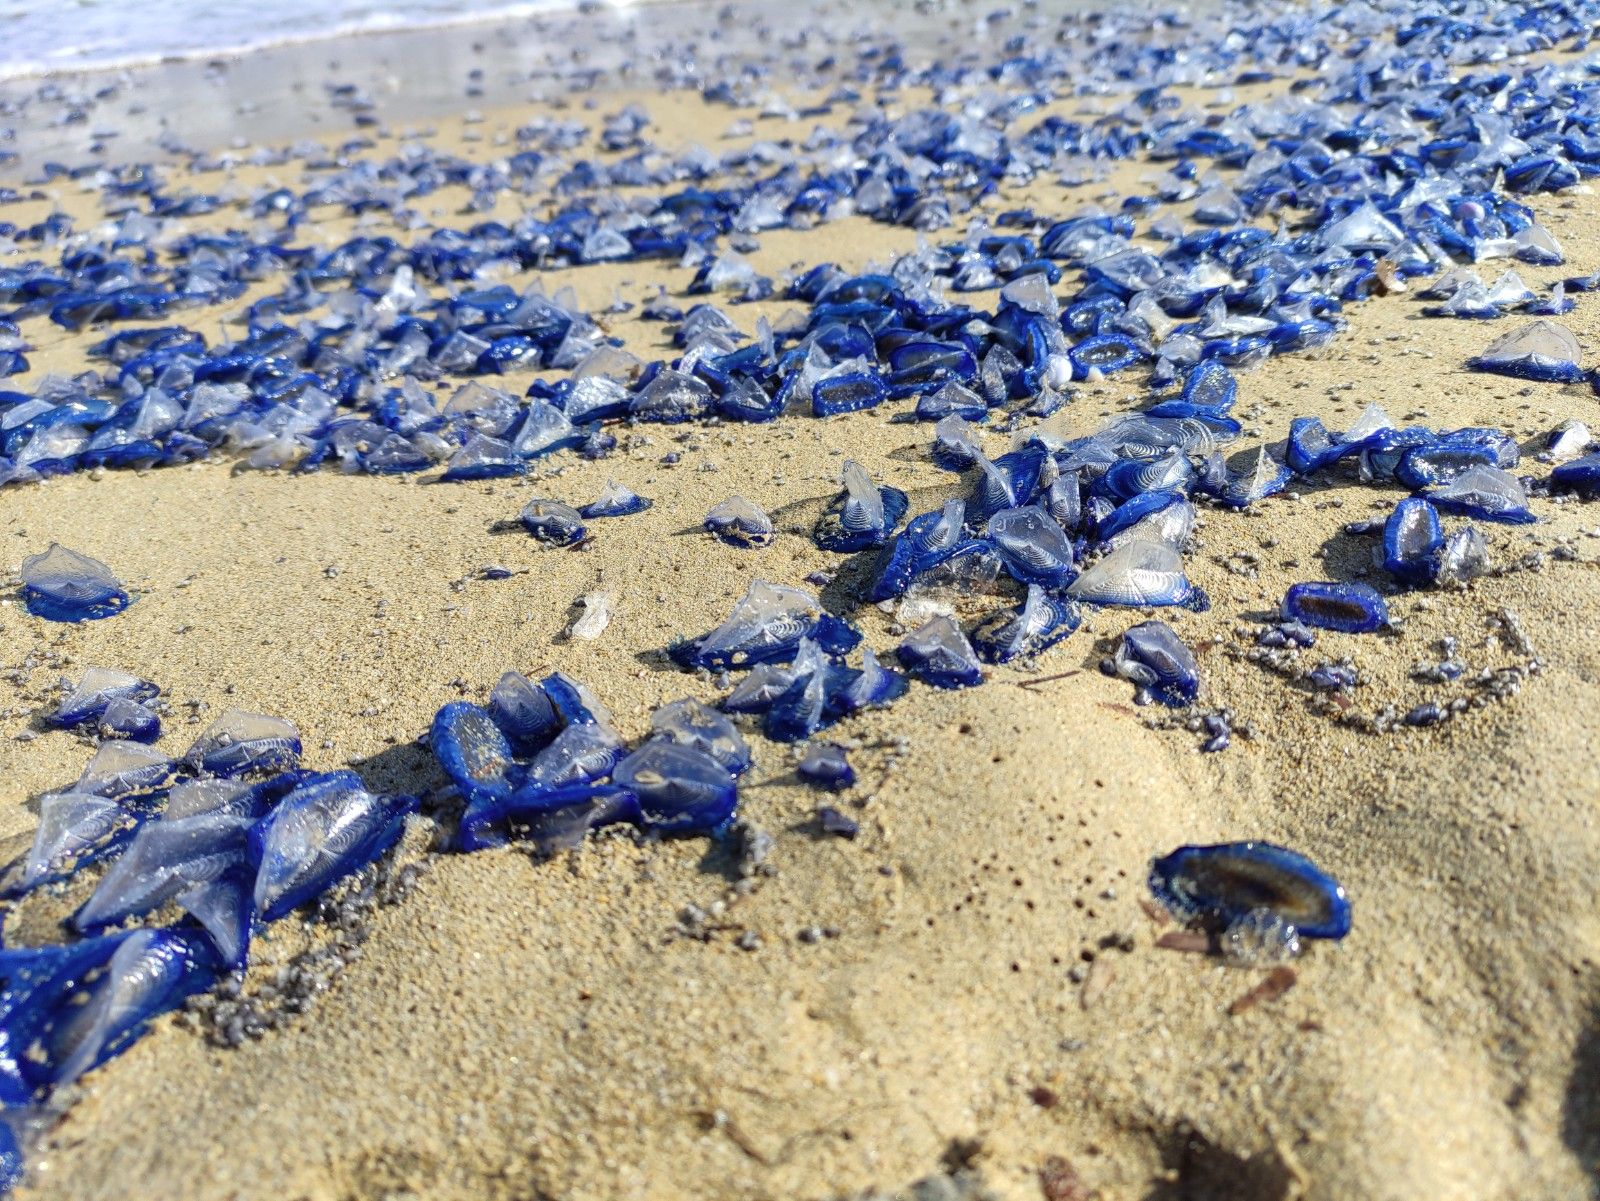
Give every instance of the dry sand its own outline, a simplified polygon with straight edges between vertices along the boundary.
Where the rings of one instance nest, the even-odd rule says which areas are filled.
[[[1432,729],[1369,735],[1313,711],[1308,695],[1243,656],[1238,627],[1272,610],[1290,582],[1365,567],[1371,544],[1341,530],[1391,504],[1399,492],[1337,481],[1236,513],[1208,512],[1191,572],[1216,607],[1172,619],[1202,655],[1208,706],[1228,706],[1257,736],[1207,757],[1190,731],[1158,728],[1096,664],[1138,613],[1107,611],[1037,663],[993,670],[986,687],[948,694],[920,687],[896,707],[844,724],[863,783],[838,803],[862,823],[854,842],[819,834],[788,749],[758,740],[741,810],[777,838],[769,875],[738,889],[732,859],[700,840],[653,844],[613,835],[546,864],[517,849],[432,858],[410,896],[371,915],[361,953],[285,1027],[230,1051],[174,1018],[82,1083],[81,1096],[36,1156],[32,1199],[822,1198],[943,1176],[1006,1198],[1519,1199],[1591,1197],[1600,1147],[1600,925],[1595,921],[1600,509],[1540,502],[1536,527],[1484,527],[1499,565],[1542,552],[1542,562],[1451,592],[1397,597],[1398,633],[1319,637],[1315,657],[1351,657],[1371,681],[1353,694],[1358,715],[1473,691],[1418,683],[1408,673],[1454,634],[1469,670],[1527,663],[1493,615],[1519,616],[1543,666],[1514,696]],[[632,737],[662,700],[716,689],[665,664],[660,647],[715,624],[754,577],[789,583],[836,564],[808,535],[847,455],[912,493],[916,512],[957,486],[922,455],[928,431],[877,412],[758,428],[635,428],[608,462],[561,458],[525,482],[436,486],[419,480],[236,473],[228,463],[60,480],[0,494],[1,570],[56,539],[108,561],[139,594],[125,615],[84,626],[47,625],[0,600],[0,656],[15,686],[0,724],[0,832],[26,844],[40,792],[77,775],[86,747],[65,732],[23,740],[63,676],[106,663],[158,680],[174,706],[162,745],[175,751],[226,705],[286,715],[303,730],[310,767],[354,765],[378,786],[428,790],[440,781],[416,739],[445,700],[482,697],[502,670],[560,668],[591,684]],[[1241,379],[1240,409],[1254,440],[1279,438],[1296,414],[1346,425],[1368,401],[1438,426],[1498,424],[1527,440],[1596,406],[1588,387],[1522,386],[1460,369],[1491,335],[1475,322],[1424,321],[1404,296],[1353,307],[1347,332],[1322,356],[1280,358]],[[1154,945],[1165,928],[1145,909],[1147,861],[1176,844],[1252,837],[1303,848],[1340,877],[1354,898],[1355,932],[1342,944],[1310,948],[1287,995],[1229,1014],[1264,975]],[[645,515],[601,524],[583,552],[556,551],[494,528],[536,494],[587,502],[612,477],[656,500]],[[824,258],[859,267],[911,248],[912,234],[852,219],[809,234],[767,233],[752,260],[768,273]],[[1523,271],[1533,283],[1600,265],[1600,216],[1586,195],[1533,201],[1567,249],[1571,268]],[[688,282],[687,269],[633,264],[556,275],[590,308]],[[768,506],[781,535],[758,553],[725,548],[698,532],[706,509],[735,492]],[[712,140],[731,114],[682,97],[650,104],[664,146]],[[1083,387],[1064,420],[1077,431],[1142,402],[1135,383]],[[564,639],[577,597],[600,586],[618,599],[613,623],[594,644]],[[252,988],[314,939],[294,920],[260,938]],[[85,339],[66,337],[36,354],[36,375],[79,366]],[[611,328],[642,356],[664,354],[659,328],[620,319]],[[1591,360],[1600,347],[1600,310],[1582,301],[1569,320]],[[892,613],[854,613],[880,653],[895,644]],[[1031,199],[1065,212],[1099,192],[1049,188]],[[518,107],[470,127],[489,136],[528,118]],[[445,121],[435,143],[490,154]],[[782,304],[733,309],[745,327]],[[487,563],[519,572],[502,582],[475,578]]]

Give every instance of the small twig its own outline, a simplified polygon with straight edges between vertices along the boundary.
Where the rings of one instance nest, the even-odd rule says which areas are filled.
[[[1256,986],[1233,1001],[1228,1008],[1229,1016],[1237,1016],[1245,1012],[1259,1003],[1275,1000],[1283,995],[1296,983],[1297,975],[1293,969],[1287,966],[1280,966],[1275,968]]]
[[[1025,688],[1070,678],[1083,673],[1081,668],[1064,672],[1015,682],[1016,686]]]

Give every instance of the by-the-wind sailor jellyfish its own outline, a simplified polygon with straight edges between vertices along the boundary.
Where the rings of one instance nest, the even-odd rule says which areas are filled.
[[[1468,361],[1468,366],[1476,370],[1501,374],[1523,379],[1569,383],[1581,380],[1584,373],[1579,365],[1580,351],[1575,336],[1564,326],[1546,319],[1539,319],[1496,339],[1477,356]]]
[[[548,743],[562,727],[563,720],[545,689],[534,684],[518,671],[504,672],[491,692],[488,710],[496,725],[520,747],[536,749]]]
[[[230,708],[208,727],[186,751],[185,760],[197,773],[226,777],[238,776],[247,772],[295,768],[298,763],[302,748],[297,728],[287,720]]]
[[[165,781],[172,771],[173,763],[162,752],[136,742],[112,740],[101,743],[74,786],[75,790],[110,797],[155,787]]]
[[[48,620],[62,622],[77,622],[102,619],[120,613],[130,602],[129,595],[106,564],[53,542],[45,552],[24,558],[20,571],[24,604],[30,614]]]
[[[877,602],[903,594],[918,575],[954,555],[964,542],[965,501],[956,498],[946,501],[941,510],[920,515],[912,520],[888,547],[869,595],[870,601]]]
[[[1198,665],[1194,655],[1166,622],[1152,620],[1132,627],[1124,633],[1113,660],[1113,666],[1117,675],[1138,685],[1140,704],[1152,698],[1171,706],[1191,705],[1198,696],[1200,681]]]
[[[1427,499],[1441,510],[1489,521],[1514,524],[1529,524],[1537,519],[1528,509],[1526,493],[1517,477],[1498,468],[1480,465],[1470,467],[1458,475],[1426,493]]]
[[[580,596],[578,604],[583,611],[572,623],[567,630],[568,637],[583,641],[594,641],[602,635],[610,622],[613,598],[611,593],[603,591],[593,591]]]
[[[979,656],[986,662],[1000,664],[1039,654],[1071,634],[1082,621],[1076,602],[1053,595],[1038,585],[1030,583],[1023,605],[1000,610],[981,620],[972,630],[971,641]]]
[[[949,470],[962,470],[974,463],[982,454],[974,431],[960,415],[953,413],[940,419],[935,427],[931,456],[936,464]]]
[[[970,687],[983,681],[982,667],[972,646],[954,620],[947,616],[938,616],[906,637],[896,650],[900,660],[914,676],[936,687],[947,689]]]
[[[580,722],[569,725],[528,763],[525,780],[529,786],[547,789],[597,781],[608,775],[623,753],[621,738],[609,725],[600,722]]]
[[[1165,542],[1143,539],[1133,539],[1120,546],[1086,569],[1066,588],[1069,595],[1083,603],[1137,607],[1193,604],[1200,595],[1186,577],[1180,553]]]
[[[1227,505],[1234,508],[1246,508],[1257,501],[1282,491],[1294,476],[1290,469],[1275,459],[1262,447],[1251,467],[1237,475],[1229,475],[1217,492],[1218,497]]]
[[[907,495],[898,489],[876,485],[865,468],[855,460],[847,460],[843,468],[844,491],[835,498],[816,526],[813,539],[821,549],[841,553],[851,553],[885,541],[908,507]]]
[[[526,464],[509,443],[483,434],[477,434],[450,458],[440,480],[447,482],[478,481],[520,475],[527,470]]]
[[[1235,962],[1251,963],[1294,955],[1302,938],[1339,940],[1351,930],[1351,908],[1344,889],[1304,855],[1269,843],[1249,841],[1234,843],[1184,846],[1152,862],[1148,881],[1151,891],[1179,920],[1214,932]]]
[[[174,898],[175,903],[203,927],[228,970],[241,970],[247,965],[249,946],[257,923],[253,898],[254,874],[247,865],[231,867],[216,878],[203,881],[186,888]]]
[[[470,801],[483,797],[506,797],[512,790],[513,749],[506,733],[490,712],[468,702],[448,702],[437,711],[430,728],[429,745],[441,768]],[[495,694],[508,686],[504,676]]]
[[[71,791],[46,795],[40,802],[40,819],[31,848],[20,862],[20,872],[15,865],[7,873],[7,894],[19,894],[47,882],[67,876],[83,864],[95,860],[127,840],[143,816],[138,809],[124,801],[87,792]]]
[[[9,1029],[19,1047],[33,1047],[37,1050],[26,1070],[38,1085],[58,1085],[70,1082],[129,1047],[150,1019],[175,1007],[186,997],[211,985],[222,969],[207,935],[200,931],[169,929],[141,929],[99,940],[93,944],[111,950],[98,973],[87,967],[70,981],[62,981],[57,1003],[46,1009],[40,1003],[47,998],[27,997]]]
[[[1408,497],[1400,501],[1385,524],[1383,540],[1384,568],[1399,582],[1409,585],[1422,585],[1433,581],[1438,569],[1438,556],[1443,544],[1444,536],[1437,509],[1427,500],[1415,497]]]
[[[837,744],[828,742],[816,742],[809,745],[796,769],[798,776],[812,786],[833,791],[843,791],[853,786],[857,776],[849,761],[845,749]]]
[[[829,654],[844,654],[860,642],[860,634],[845,622],[822,612],[817,598],[804,590],[755,580],[721,625],[698,640],[681,642],[668,649],[671,655],[682,667],[741,668],[757,664],[792,660],[804,637],[813,639]]]
[[[608,482],[605,488],[597,499],[577,511],[585,519],[633,515],[649,509],[653,502],[613,480]]]
[[[1008,572],[1020,583],[1060,587],[1072,577],[1074,566],[1073,547],[1062,528],[1046,510],[1036,504],[999,510],[987,522],[987,535],[1001,555]]]
[[[190,887],[214,880],[230,869],[245,864],[247,856],[247,835],[256,818],[254,814],[223,811],[200,813],[174,820],[166,818],[146,822],[139,828],[127,850],[111,865],[94,892],[72,920],[80,930],[89,931],[156,908]]]
[[[536,498],[523,507],[519,514],[519,521],[536,540],[556,547],[569,547],[583,541],[587,534],[582,517],[577,510],[564,503],[546,498]]]
[[[1309,626],[1349,633],[1365,633],[1377,631],[1388,624],[1388,611],[1382,596],[1371,586],[1359,583],[1305,582],[1292,585],[1285,595],[1281,608],[1284,620],[1297,621]]]
[[[729,719],[721,713],[692,698],[685,698],[663,705],[651,715],[651,738],[662,738],[699,749],[712,757],[732,774],[737,775],[750,766],[751,754],[747,744]]]
[[[85,672],[79,683],[49,719],[52,724],[64,727],[71,727],[98,722],[112,703],[119,701],[139,703],[153,699],[159,694],[158,686],[130,673],[112,669],[91,666]]]
[[[721,763],[695,746],[664,740],[651,740],[618,763],[613,773],[613,782],[635,793],[648,826],[670,833],[717,831],[732,817],[737,801],[737,787],[733,777]]]
[[[100,716],[96,724],[98,732],[104,738],[121,739],[147,743],[155,741],[159,736],[161,729],[160,717],[142,702],[120,698],[110,702]]]
[[[736,495],[713,507],[704,518],[704,528],[720,540],[731,545],[748,548],[763,547],[770,543],[774,535],[774,526],[767,514],[752,502],[741,496]]]
[[[377,795],[367,791],[360,777],[348,770],[311,776],[279,802],[262,825],[251,831],[260,863],[253,892],[256,912],[267,922],[279,918],[341,878],[371,863],[402,835],[405,816],[417,806],[414,797]]]
[[[462,818],[459,835],[460,850],[470,852],[501,846],[514,838],[529,841],[543,855],[577,847],[593,828],[622,822],[637,823],[643,821],[637,796],[629,789],[603,784],[581,783],[554,787],[532,786],[521,788],[504,799],[485,798],[471,803]]]
[[[907,692],[909,687],[905,676],[882,665],[871,648],[866,646],[862,653],[862,666],[859,672],[836,696],[837,702],[848,711],[887,706]]]
[[[1550,487],[1556,492],[1572,492],[1587,498],[1600,495],[1600,453],[1592,453],[1555,467],[1549,478]]]

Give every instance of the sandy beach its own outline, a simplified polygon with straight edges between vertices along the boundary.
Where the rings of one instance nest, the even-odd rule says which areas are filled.
[[[159,1019],[134,1047],[73,1085],[38,1126],[20,1199],[183,1197],[193,1201],[949,1197],[1100,1201],[1588,1198],[1600,1180],[1600,930],[1593,889],[1600,872],[1600,510],[1571,498],[1536,498],[1536,525],[1481,525],[1495,569],[1463,589],[1385,590],[1393,627],[1377,635],[1318,631],[1316,649],[1273,660],[1255,642],[1289,586],[1305,579],[1386,579],[1353,522],[1384,518],[1406,489],[1328,473],[1240,511],[1204,506],[1186,567],[1210,611],[1162,610],[1202,666],[1199,709],[1135,706],[1133,685],[1100,672],[1122,632],[1154,611],[1099,608],[1061,645],[957,692],[917,685],[892,708],[854,715],[823,736],[849,744],[860,783],[830,799],[794,776],[799,750],[747,731],[756,762],[740,782],[740,816],[775,840],[760,868],[708,838],[653,840],[616,828],[548,861],[516,845],[464,856],[438,850],[438,821],[418,816],[393,860],[341,923],[297,915],[261,929],[240,991],[271,1029],[219,1046],[211,1001]],[[665,700],[724,696],[719,680],[673,667],[663,648],[714,627],[751,583],[838,573],[822,595],[886,655],[906,632],[895,606],[846,602],[864,564],[819,550],[810,534],[851,458],[928,511],[963,485],[927,459],[932,430],[897,401],[863,413],[759,425],[619,425],[609,458],[552,455],[521,478],[441,485],[434,477],[244,471],[229,457],[146,471],[87,471],[0,491],[0,573],[57,541],[110,563],[137,600],[114,619],[65,626],[30,617],[11,583],[0,597],[0,830],[9,860],[32,843],[40,796],[77,777],[90,742],[39,721],[88,665],[115,666],[162,685],[169,755],[230,706],[291,719],[311,770],[354,767],[372,788],[437,797],[447,783],[420,739],[443,703],[484,700],[503,671],[563,671],[587,683],[633,741]],[[33,179],[44,159],[82,153],[88,130],[124,127],[102,160],[160,158],[160,122],[193,149],[225,156],[204,173],[170,160],[166,191],[221,195],[218,211],[179,219],[188,231],[247,227],[250,196],[313,178],[303,162],[251,163],[246,146],[364,138],[343,159],[381,163],[411,141],[482,164],[509,154],[518,128],[545,116],[599,126],[631,102],[648,111],[654,152],[803,143],[815,125],[849,122],[853,106],[794,116],[819,96],[776,75],[766,102],[737,106],[655,86],[640,68],[561,101],[538,70],[577,36],[564,16],[532,51],[527,26],[448,34],[434,56],[378,39],[284,49],[252,63],[136,71],[82,123],[60,127],[39,102],[21,113],[1,219],[23,228],[59,209],[86,229],[106,217],[92,179]],[[1242,449],[1280,442],[1295,416],[1343,429],[1374,401],[1400,425],[1503,428],[1533,457],[1552,428],[1595,416],[1592,389],[1465,371],[1465,361],[1513,323],[1429,319],[1409,292],[1348,305],[1332,345],[1238,373]],[[1157,944],[1177,929],[1145,887],[1150,858],[1179,845],[1254,838],[1304,850],[1348,889],[1356,924],[1342,943],[1306,946],[1280,996],[1251,996],[1269,973]],[[669,328],[638,315],[660,286],[686,307],[693,265],[608,262],[539,272],[644,361],[674,357]],[[806,230],[761,230],[745,257],[774,280],[823,260],[866,272],[918,248],[919,232],[853,215]],[[1048,221],[1149,190],[1160,166],[1132,157],[1087,184],[1003,183],[931,240],[958,240],[968,218],[1029,206]],[[1520,198],[1562,243],[1564,266],[1510,264],[1534,290],[1600,268],[1600,211],[1587,184]],[[533,497],[589,502],[613,479],[655,501],[646,513],[597,523],[580,549],[544,548],[514,524]],[[1149,403],[1141,371],[1080,383],[1050,427],[1075,437]],[[548,208],[551,197],[500,192],[492,211],[473,211],[471,189],[450,183],[413,203],[419,226],[460,228]],[[7,389],[82,371],[103,328],[68,333],[37,317],[24,324],[32,368]],[[1008,30],[961,6],[926,17],[911,40],[927,54],[996,54]],[[43,941],[94,890],[95,872],[10,907],[6,946]],[[766,549],[727,547],[702,531],[706,511],[736,493],[758,501],[778,528]],[[332,248],[357,232],[413,237],[388,214],[325,207],[296,230],[299,244]],[[399,80],[360,130],[320,92],[323,79]],[[1185,101],[1219,114],[1290,90],[1287,79],[1184,90]],[[1349,659],[1364,682],[1333,706],[1294,678],[1306,663]],[[858,105],[890,118],[930,103],[954,110],[979,90],[866,92]],[[603,589],[615,598],[611,624],[594,642],[569,636],[581,596]],[[1600,349],[1600,311],[1586,294],[1564,317],[1592,366]],[[240,300],[175,315],[211,338],[275,278]],[[745,333],[796,308],[776,297],[724,308]],[[1197,714],[1230,711],[1232,746],[1203,755]],[[1461,697],[1470,704],[1437,727],[1409,727],[1398,715]],[[1063,97],[1028,118],[1110,111],[1116,97]],[[772,60],[801,18],[761,9]],[[853,839],[823,832],[815,813],[826,802],[860,823]],[[1424,678],[1449,637],[1466,672],[1451,682]],[[535,372],[490,381],[520,396]],[[482,45],[485,95],[467,95]],[[1013,435],[989,431],[981,445],[997,456]]]

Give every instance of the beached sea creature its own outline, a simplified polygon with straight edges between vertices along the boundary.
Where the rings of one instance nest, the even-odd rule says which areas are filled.
[[[1547,436],[1545,450],[1538,456],[1541,462],[1563,463],[1585,454],[1593,441],[1593,435],[1589,427],[1581,421],[1568,420]]]
[[[568,725],[528,763],[524,777],[527,786],[547,789],[594,782],[606,778],[625,751],[620,736],[605,722],[579,722]]]
[[[1228,474],[1215,491],[1216,497],[1231,508],[1246,508],[1260,500],[1283,491],[1293,478],[1293,472],[1261,447],[1250,467],[1237,474]]]
[[[253,899],[254,872],[249,865],[231,867],[216,878],[197,883],[177,894],[173,901],[205,930],[223,964],[228,970],[237,971],[246,968],[250,944],[258,924]]]
[[[939,688],[950,689],[975,686],[983,681],[983,669],[974,649],[959,626],[950,616],[937,616],[907,636],[897,649],[898,658],[911,674],[925,682]]]
[[[130,602],[129,595],[106,564],[53,542],[46,551],[24,558],[19,573],[25,607],[36,617],[59,622],[76,622],[101,619],[120,613]]]
[[[816,525],[813,538],[821,549],[841,553],[852,553],[884,542],[906,512],[908,500],[904,492],[891,486],[878,487],[864,467],[854,460],[846,460],[843,469],[844,491],[834,499]]]
[[[17,961],[6,968],[9,1007],[0,1029],[6,1049],[1,1090],[10,1104],[26,1103],[40,1090],[70,1082],[132,1045],[150,1019],[176,1007],[184,998],[211,985],[222,967],[203,931],[171,929],[138,929],[107,935],[62,947],[44,947],[10,952]]]
[[[1158,457],[1125,459],[1113,463],[1091,486],[1091,494],[1105,497],[1119,503],[1149,491],[1166,490],[1188,491],[1196,471],[1185,453],[1176,449]]]
[[[112,797],[156,787],[165,782],[172,773],[174,764],[165,754],[153,748],[131,741],[108,740],[101,743],[74,786],[74,790]]]
[[[598,498],[579,510],[580,516],[585,519],[633,515],[651,508],[653,502],[611,479]]]
[[[1225,417],[1234,406],[1237,395],[1237,382],[1224,365],[1214,361],[1205,361],[1193,367],[1186,376],[1181,395],[1181,401],[1190,408],[1190,412],[1169,414],[1173,416],[1190,416],[1199,414],[1216,418]],[[1146,411],[1151,415],[1160,415],[1153,409]]]
[[[539,541],[555,547],[570,547],[583,541],[587,535],[587,530],[578,511],[565,503],[546,498],[537,498],[528,502],[519,512],[519,520],[529,534]]]
[[[538,786],[520,788],[505,798],[484,797],[471,803],[462,818],[459,835],[460,849],[469,852],[503,845],[514,839],[532,842],[543,855],[578,846],[591,829],[614,823],[638,823],[643,820],[637,796],[627,788],[604,784],[580,784],[550,788]]]
[[[1369,585],[1359,583],[1303,582],[1291,586],[1282,601],[1282,615],[1287,620],[1302,622],[1308,626],[1350,633],[1364,633],[1379,630],[1388,624],[1388,612],[1382,596]]]
[[[1304,855],[1267,842],[1247,842],[1184,846],[1152,862],[1148,883],[1153,893],[1182,923],[1200,926],[1217,936],[1233,961],[1248,964],[1290,957],[1298,952],[1300,938],[1339,940],[1350,931],[1351,907],[1344,889]]]
[[[1081,624],[1081,615],[1075,602],[1052,593],[1037,584],[1030,584],[1024,601],[1020,606],[995,611],[979,622],[971,631],[971,642],[979,657],[985,662],[999,664],[1037,655],[1071,634]]]
[[[1393,430],[1393,424],[1382,407],[1372,402],[1354,423],[1342,433],[1329,433],[1319,418],[1295,418],[1291,422],[1286,452],[1288,466],[1298,474],[1304,475],[1329,466],[1341,460],[1384,445],[1382,435]],[[1396,449],[1396,456],[1411,445],[1427,441],[1432,435],[1419,429],[1416,442],[1407,442]],[[1393,473],[1392,464],[1386,473]]]
[[[951,413],[939,419],[935,427],[931,455],[935,464],[948,470],[957,471],[963,470],[978,460],[982,452],[977,440],[976,432],[959,413]]]
[[[415,797],[369,793],[360,777],[349,771],[313,774],[275,805],[266,820],[251,831],[252,846],[260,863],[253,894],[256,912],[265,921],[275,920],[320,893],[337,880],[368,865],[397,841],[403,831],[405,817],[418,806]]]
[[[260,814],[223,809],[172,819],[164,817],[141,824],[123,854],[112,864],[87,902],[77,912],[72,920],[79,930],[88,932],[151,911],[191,887],[217,879],[230,869],[243,867],[249,863],[248,833]]]
[[[1148,351],[1131,337],[1120,333],[1104,333],[1085,338],[1067,352],[1074,379],[1081,380],[1103,377],[1131,366],[1145,358]]]
[[[1185,573],[1181,556],[1176,549],[1164,542],[1144,539],[1130,539],[1085,569],[1066,589],[1070,596],[1083,603],[1134,607],[1178,605],[1192,606],[1203,601],[1203,594],[1191,584]]]
[[[734,777],[715,758],[694,746],[666,740],[651,740],[619,762],[612,775],[616,784],[635,793],[648,827],[670,833],[716,832],[732,818],[738,796]]]
[[[534,684],[519,672],[509,671],[501,676],[491,692],[488,708],[489,715],[502,732],[520,749],[529,751],[541,748],[553,738],[563,725],[563,720],[545,689]]]
[[[147,743],[155,741],[159,737],[161,730],[160,717],[150,708],[141,702],[123,698],[119,698],[110,702],[95,723],[96,730],[101,737],[128,740]]]
[[[805,781],[815,787],[832,791],[844,791],[856,783],[856,773],[849,762],[846,750],[837,744],[829,742],[814,742],[809,745],[796,768],[797,774]]]
[[[430,729],[429,744],[441,768],[471,802],[480,798],[505,798],[516,785],[512,744],[493,713],[468,702],[448,702],[436,712]],[[507,673],[496,687],[497,698],[503,689],[519,717],[522,713],[523,695],[518,683],[528,683],[522,676],[507,682],[516,673]],[[541,726],[533,736],[543,735]]]
[[[813,414],[818,417],[858,411],[876,406],[888,398],[888,390],[878,375],[868,372],[846,372],[827,376],[816,381],[812,388],[811,399]]]
[[[1137,537],[1165,543],[1175,549],[1181,549],[1193,530],[1196,518],[1195,508],[1180,491],[1158,490],[1142,494],[1120,504],[1095,523],[1094,532],[1100,543],[1114,547]]]
[[[756,548],[768,545],[774,536],[774,525],[766,513],[752,502],[741,496],[736,495],[712,508],[704,519],[705,529],[727,544],[745,548]]]
[[[941,421],[951,415],[965,421],[981,421],[987,419],[988,411],[985,400],[965,384],[957,380],[950,380],[938,388],[922,393],[918,399],[914,414],[919,421]]]
[[[1438,554],[1437,581],[1461,585],[1489,571],[1490,559],[1487,543],[1480,531],[1473,526],[1447,535]]]
[[[510,443],[511,453],[520,460],[530,460],[577,444],[584,435],[576,428],[574,415],[570,411],[564,412],[537,397],[529,400],[520,425]],[[588,417],[594,421],[593,409],[615,398],[615,393],[606,392],[604,399],[587,390],[579,398],[578,416],[584,416],[583,406],[586,402],[592,407]],[[589,384],[590,389],[602,388],[602,384]]]
[[[968,514],[974,522],[987,519],[1002,510],[1026,504],[1035,493],[1047,453],[1041,445],[1027,444],[992,461],[980,453],[975,459],[980,471],[972,494],[967,503]]]
[[[680,643],[668,649],[674,660],[684,667],[735,668],[792,660],[803,638],[812,638],[829,654],[843,654],[860,642],[860,634],[844,622],[823,612],[815,596],[803,590],[756,580],[726,618],[717,628],[697,640]]]
[[[1576,338],[1566,327],[1547,319],[1538,319],[1494,340],[1477,356],[1468,361],[1468,366],[1475,370],[1501,374],[1523,379],[1570,383],[1579,381],[1584,377],[1579,362],[1581,354]]]
[[[611,714],[590,689],[580,681],[558,670],[542,678],[538,685],[549,699],[556,712],[565,724],[596,724],[609,725],[612,720]]]
[[[1553,490],[1575,492],[1585,497],[1600,495],[1600,453],[1593,453],[1555,467],[1550,476],[1550,485]]]
[[[441,480],[447,482],[475,481],[508,477],[524,474],[528,467],[510,443],[482,434],[476,434],[449,459]]]
[[[1465,469],[1444,483],[1427,491],[1426,496],[1440,510],[1489,521],[1514,524],[1527,524],[1537,519],[1527,507],[1527,495],[1520,481],[1509,473],[1494,467],[1477,465]]]
[[[87,668],[78,684],[49,718],[53,725],[64,727],[98,724],[113,702],[127,702],[135,704],[154,699],[160,692],[158,686],[130,673],[112,669],[91,666]]]
[[[902,595],[916,577],[952,557],[967,541],[964,524],[965,503],[958,498],[947,501],[942,509],[913,518],[888,547],[869,594],[869,600],[876,602]]]
[[[1009,573],[1021,583],[1057,588],[1066,584],[1074,575],[1074,548],[1062,528],[1046,510],[1036,504],[999,510],[990,517],[986,527],[987,538],[999,552]]]
[[[124,845],[150,810],[149,804],[76,790],[45,795],[40,801],[40,817],[31,848],[5,875],[5,895],[19,895],[40,885],[70,876],[81,865],[99,860]]]
[[[1437,509],[1426,499],[1409,497],[1400,501],[1385,524],[1383,538],[1384,568],[1402,584],[1416,586],[1430,583],[1438,571],[1438,556],[1444,541],[1443,529]]]
[[[252,772],[291,769],[298,765],[302,747],[298,731],[288,720],[231,708],[227,710],[206,728],[189,748],[184,757],[185,762],[196,772],[207,775],[233,777]]]
[[[1124,632],[1112,662],[1116,674],[1138,685],[1137,701],[1142,704],[1154,699],[1170,706],[1179,707],[1194,703],[1199,694],[1200,678],[1198,664],[1192,651],[1164,621],[1152,620],[1132,627]]]
[[[651,738],[662,738],[698,749],[709,755],[736,777],[750,765],[751,757],[749,747],[732,723],[718,711],[692,698],[683,698],[661,706],[651,716]]]
[[[907,692],[909,685],[905,676],[883,665],[870,647],[864,647],[862,653],[862,667],[849,675],[848,680],[834,693],[832,700],[844,713],[887,706]]]

